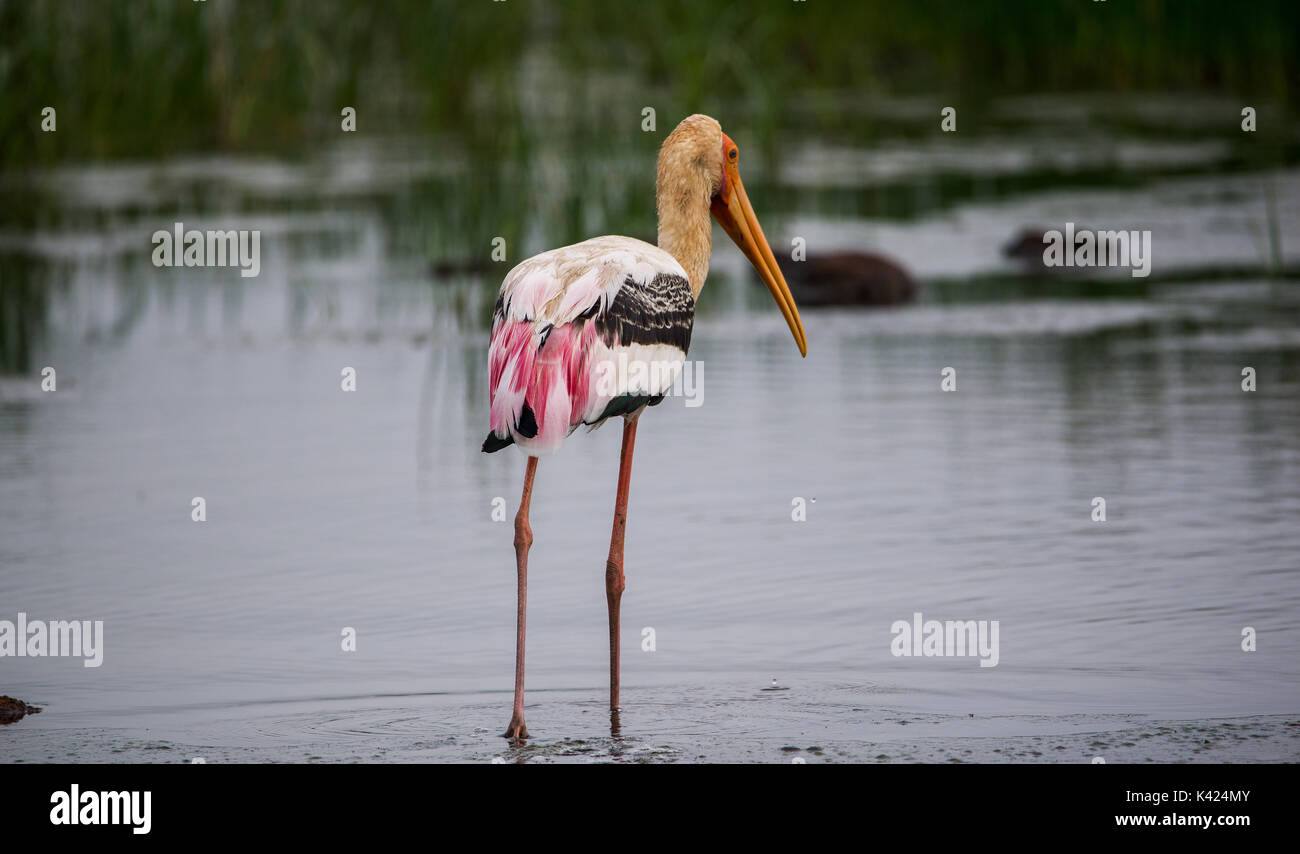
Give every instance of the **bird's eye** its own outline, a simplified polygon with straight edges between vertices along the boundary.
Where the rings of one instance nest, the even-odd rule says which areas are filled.
[[[732,162],[736,161],[738,156],[738,151],[734,148],[730,150],[728,157]]]

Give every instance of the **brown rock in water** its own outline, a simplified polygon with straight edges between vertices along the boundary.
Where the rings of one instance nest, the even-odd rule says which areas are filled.
[[[1004,257],[1034,263],[1041,266],[1044,247],[1043,236],[1050,229],[1027,227],[1018,232],[1016,236],[1002,247],[1002,253]]]
[[[1004,257],[1022,263],[1024,269],[1036,273],[1048,273],[1056,275],[1063,275],[1075,272],[1083,272],[1078,268],[1064,267],[1060,266],[1050,267],[1045,264],[1043,258],[1047,244],[1043,240],[1048,231],[1056,231],[1064,236],[1065,226],[1042,227],[1034,226],[1021,229],[1012,240],[1003,245],[1001,250]],[[1076,224],[1073,231],[1076,235],[1089,230],[1087,226]]]
[[[900,264],[880,254],[869,252],[843,251],[809,256],[805,261],[785,263],[781,265],[796,302],[799,306],[836,305],[898,305],[913,301],[919,289],[917,283]]]
[[[0,699],[0,725],[10,724],[19,720],[26,715],[38,713],[42,710],[4,694]]]

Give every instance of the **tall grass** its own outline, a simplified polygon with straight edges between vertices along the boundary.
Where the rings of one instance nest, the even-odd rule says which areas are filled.
[[[318,134],[337,133],[340,106],[354,105],[366,130],[459,134],[473,150],[507,151],[521,144],[512,123],[523,58],[540,44],[574,73],[629,75],[660,96],[661,114],[675,116],[695,109],[727,113],[728,104],[743,104],[758,128],[775,129],[791,100],[822,90],[861,93],[943,93],[958,97],[1058,91],[1210,91],[1294,106],[1300,5],[1290,0],[1229,4],[1213,0],[1138,0],[1104,3],[1081,0],[896,0],[892,2],[789,2],[785,0],[507,0],[399,0],[370,4],[325,0],[206,1],[132,0],[95,4],[48,0],[0,0],[0,168],[79,158],[153,157],[194,149],[289,150]],[[47,105],[58,110],[58,133],[40,133],[40,112]],[[840,120],[832,99],[815,116],[831,126]],[[495,114],[491,128],[475,121],[476,109]]]

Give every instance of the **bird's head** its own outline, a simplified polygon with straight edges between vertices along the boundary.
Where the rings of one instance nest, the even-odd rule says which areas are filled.
[[[806,334],[789,288],[753,210],[740,177],[738,147],[723,131],[716,119],[698,113],[684,119],[664,141],[658,161],[660,204],[691,206],[701,201],[695,194],[702,188],[706,191],[709,210],[731,239],[741,250],[773,296],[793,335],[801,354],[806,356],[807,348]]]

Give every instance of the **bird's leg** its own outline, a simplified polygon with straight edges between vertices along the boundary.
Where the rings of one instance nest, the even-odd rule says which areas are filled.
[[[631,468],[637,423],[636,419],[625,419],[615,510],[609,556],[606,569],[606,582],[610,635],[610,708],[613,726],[617,730],[617,715],[619,708],[620,671],[620,608],[621,596],[625,588],[625,577],[623,569],[624,539]]]
[[[529,520],[529,506],[538,457],[528,456],[523,490],[519,509],[515,518],[515,532],[514,541],[517,563],[517,630],[514,702],[512,718],[503,737],[513,740],[522,740],[528,737],[524,720],[523,705],[525,665],[526,604],[527,582],[527,557],[533,538]]]

